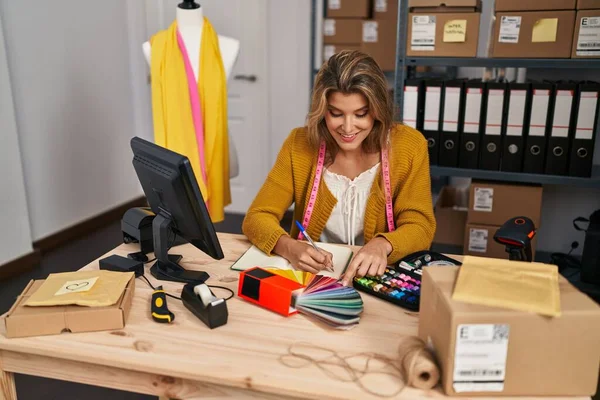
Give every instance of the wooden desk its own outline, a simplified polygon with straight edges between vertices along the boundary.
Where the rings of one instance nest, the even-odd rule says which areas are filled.
[[[362,399],[379,398],[366,393],[355,383],[346,383],[330,378],[314,365],[297,369],[284,366],[280,360],[294,342],[307,341],[336,350],[343,356],[364,352],[374,352],[394,357],[401,336],[417,334],[418,318],[389,303],[364,294],[365,309],[359,326],[349,331],[326,330],[301,315],[285,318],[234,297],[228,302],[229,318],[227,325],[211,330],[185,308],[180,301],[168,298],[168,306],[177,317],[172,325],[154,323],[150,316],[150,301],[152,290],[138,278],[131,312],[125,329],[118,331],[86,333],[14,339],[4,337],[4,323],[0,324],[0,399],[16,400],[14,372],[167,397],[186,399],[196,398],[275,399],[287,398]],[[182,263],[187,269],[207,270],[211,277],[208,283],[226,286],[237,292],[238,273],[228,268],[250,245],[242,235],[218,234],[226,258],[217,262],[190,245],[173,248],[172,253],[184,255]],[[400,386],[396,380],[388,376],[377,375],[364,379],[370,389],[378,390],[378,386],[389,393]],[[439,388],[428,392],[406,387],[400,397],[404,399],[425,399],[444,396]],[[136,245],[121,245],[109,254],[123,255],[136,251]],[[180,294],[182,284],[161,282],[167,292]],[[98,269],[98,260],[87,265],[84,269]],[[148,271],[147,275],[153,284],[157,283]]]

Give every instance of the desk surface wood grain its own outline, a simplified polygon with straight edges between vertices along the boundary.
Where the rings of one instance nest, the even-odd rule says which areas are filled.
[[[18,372],[179,398],[209,398],[227,395],[237,398],[280,398],[284,397],[332,399],[379,398],[366,392],[354,383],[343,382],[329,377],[315,365],[293,368],[284,365],[281,360],[294,343],[311,342],[317,346],[329,348],[344,356],[367,352],[395,358],[402,337],[417,334],[418,316],[372,296],[363,294],[364,312],[359,325],[350,331],[337,331],[321,326],[301,314],[286,318],[246,302],[237,297],[238,272],[230,270],[230,266],[251,246],[244,236],[218,234],[225,256],[224,260],[215,260],[190,245],[175,246],[170,253],[183,255],[182,265],[188,270],[206,270],[210,275],[209,284],[229,287],[237,294],[228,303],[229,319],[225,326],[211,330],[185,308],[180,301],[168,297],[168,307],[176,316],[173,324],[160,324],[153,321],[150,315],[151,288],[143,281],[137,278],[134,300],[126,327],[122,330],[12,339],[4,337],[4,323],[0,324],[0,365],[5,373]],[[372,375],[364,378],[363,384],[375,392],[392,393],[401,386],[397,379],[387,375]],[[406,387],[399,397],[407,399],[423,399],[444,396],[439,387],[428,392]],[[162,284],[166,291],[174,295],[180,295],[182,284],[155,280],[147,270],[146,276],[155,285]],[[120,246],[101,258],[111,254],[126,255],[137,250],[135,244]],[[12,389],[3,384],[5,391],[0,390],[0,397],[11,398]],[[228,296],[227,292],[214,288],[216,296]],[[98,269],[97,259],[84,269]]]

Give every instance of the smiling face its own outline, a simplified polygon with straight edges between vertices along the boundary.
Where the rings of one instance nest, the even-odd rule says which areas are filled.
[[[369,111],[369,105],[365,96],[359,93],[345,94],[337,91],[332,93],[328,97],[328,109],[325,116],[325,121],[329,132],[336,142],[342,151],[351,152],[360,149],[362,143],[371,132],[374,125],[374,119]]]

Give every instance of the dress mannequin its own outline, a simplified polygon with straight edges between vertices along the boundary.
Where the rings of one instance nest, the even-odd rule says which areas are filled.
[[[183,0],[185,1],[177,6],[176,14],[177,26],[189,55],[190,55],[190,62],[197,81],[200,74],[199,67],[201,46],[202,32],[204,21],[203,8],[192,0]],[[238,56],[240,48],[240,42],[235,39],[218,35],[220,52],[226,77],[228,81]],[[230,178],[238,176],[239,170],[237,154],[231,139],[229,141]],[[151,43],[148,41],[143,44],[142,49],[148,65],[151,63]]]

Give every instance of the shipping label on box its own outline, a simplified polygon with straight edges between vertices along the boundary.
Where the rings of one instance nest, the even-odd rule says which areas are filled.
[[[387,12],[388,8],[387,0],[375,0],[375,11],[378,12]]]
[[[420,15],[413,15],[412,20],[412,27],[411,50],[416,51],[435,51],[436,22],[436,16]]]
[[[518,43],[519,39],[520,30],[521,24],[521,16],[502,16],[501,19],[500,31],[499,38],[499,42],[504,43]]]
[[[474,201],[473,210],[478,211],[489,212],[493,212],[493,199],[494,189],[486,187],[476,187],[474,191]]]
[[[323,32],[325,36],[335,36],[336,32],[336,21],[333,19],[325,19],[324,22]]]
[[[457,328],[453,377],[453,387],[455,392],[503,392],[504,386],[509,336],[509,324],[459,324]]]
[[[600,56],[600,9],[597,17],[582,17],[579,22],[579,32],[577,37],[576,52],[576,56]]]
[[[469,232],[468,251],[478,253],[486,253],[488,249],[487,245],[489,237],[489,230],[484,228],[469,228]]]
[[[363,30],[362,41],[366,43],[374,43],[378,42],[378,22],[376,21],[365,21],[363,24]]]

